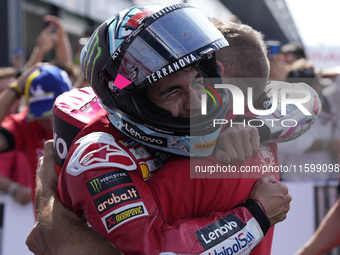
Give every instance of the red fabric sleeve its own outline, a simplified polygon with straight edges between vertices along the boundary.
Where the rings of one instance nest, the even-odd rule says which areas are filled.
[[[158,254],[162,252],[188,253],[195,254],[213,254],[227,250],[238,252],[251,250],[262,240],[269,227],[269,221],[264,213],[255,201],[249,200],[237,207],[227,212],[216,212],[201,218],[178,220],[171,224],[167,223],[163,216],[155,195],[151,190],[148,183],[144,181],[133,172],[118,170],[101,169],[100,171],[87,171],[77,176],[66,174],[61,174],[62,182],[67,183],[66,187],[62,188],[61,196],[68,207],[76,211],[78,215],[86,218],[93,228],[117,247],[123,254]]]
[[[59,179],[59,189],[62,201],[68,207],[76,212],[80,216],[85,218],[92,227],[125,254],[159,254],[163,252],[174,252],[178,254],[217,254],[221,252],[241,252],[245,254],[254,248],[263,238],[269,227],[269,220],[260,207],[255,201],[249,200],[237,207],[224,211],[216,211],[208,215],[198,217],[181,219],[170,222],[164,217],[162,204],[158,201],[161,197],[163,201],[175,194],[176,201],[180,201],[182,183],[173,189],[177,191],[172,194],[168,189],[153,189],[157,186],[151,181],[145,181],[142,176],[143,168],[152,166],[141,156],[136,157],[136,152],[139,148],[135,146],[122,146],[127,142],[121,141],[118,136],[113,137],[110,133],[92,132],[76,140],[75,145],[71,147],[70,152],[71,157],[67,159]],[[169,171],[168,175],[172,174],[171,169],[166,169],[173,165],[167,163],[159,172]],[[170,180],[160,179],[162,185],[174,185]],[[204,193],[204,187],[199,191]],[[207,207],[210,201],[205,201]],[[191,194],[196,194],[194,189]],[[130,153],[133,148],[134,153]]]

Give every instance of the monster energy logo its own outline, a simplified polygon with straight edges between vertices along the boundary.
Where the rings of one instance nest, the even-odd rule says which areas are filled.
[[[95,192],[99,193],[101,191],[102,187],[98,178],[94,179],[88,183],[92,186],[92,187]]]
[[[81,58],[81,64],[84,71],[85,69],[85,75],[88,80],[92,84],[93,75],[94,69],[95,64],[98,58],[101,54],[101,48],[96,46],[99,44],[98,29],[93,33],[93,34],[89,40],[84,47],[84,50],[82,51]],[[91,73],[89,73],[89,68],[91,71]]]
[[[99,193],[116,186],[122,184],[128,183],[132,183],[132,179],[128,173],[122,170],[117,170],[115,171],[109,172],[102,175],[96,177],[86,182],[86,185],[89,192],[92,197],[97,195]]]

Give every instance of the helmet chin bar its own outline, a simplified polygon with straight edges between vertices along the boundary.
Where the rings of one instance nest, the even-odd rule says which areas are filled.
[[[185,135],[181,136],[177,135],[167,134],[151,129],[142,124],[132,122],[123,115],[107,108],[108,112],[108,117],[111,123],[120,131],[132,139],[148,147],[158,150],[182,156],[199,157],[206,157],[212,154],[217,141],[217,138],[221,130],[221,126],[214,131],[206,135],[196,136]]]

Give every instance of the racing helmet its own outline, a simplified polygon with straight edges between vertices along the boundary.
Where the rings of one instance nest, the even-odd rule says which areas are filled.
[[[213,83],[223,83],[215,57],[215,52],[227,46],[228,42],[201,11],[189,4],[176,4],[169,6],[157,4],[149,4],[134,7],[122,11],[101,24],[95,31],[85,45],[81,53],[80,61],[84,73],[103,106],[107,110],[110,121],[115,127],[129,137],[149,147],[180,155],[191,156],[209,156],[212,152],[221,129],[218,125],[214,126],[213,120],[224,118],[226,114],[228,105],[228,97],[225,89],[214,89]],[[205,102],[205,115],[189,118],[173,117],[171,113],[155,105],[146,95],[145,91],[146,87],[168,75],[184,69],[190,66],[196,68],[205,76],[205,90],[209,95]]]

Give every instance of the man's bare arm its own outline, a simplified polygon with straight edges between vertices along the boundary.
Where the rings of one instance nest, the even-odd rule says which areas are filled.
[[[340,197],[324,218],[314,234],[299,250],[295,255],[321,255],[331,251],[335,247],[340,244],[340,236],[339,232],[340,224]]]

